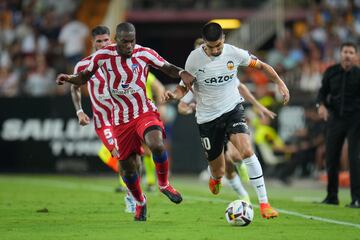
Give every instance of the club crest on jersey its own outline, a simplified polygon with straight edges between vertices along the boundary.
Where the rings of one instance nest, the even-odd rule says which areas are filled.
[[[233,70],[234,68],[234,62],[232,61],[228,61],[227,64],[227,69],[229,70]]]
[[[131,68],[132,68],[132,72],[134,73],[138,73],[140,71],[140,67],[139,64],[133,64]]]

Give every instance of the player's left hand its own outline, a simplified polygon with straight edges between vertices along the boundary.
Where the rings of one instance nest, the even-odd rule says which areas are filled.
[[[186,71],[182,71],[180,75],[181,78],[187,88],[187,89],[191,90],[192,89],[192,85],[195,80],[195,77],[188,72]]]
[[[168,90],[166,91],[165,91],[163,95],[161,97],[161,101],[164,103],[168,101],[176,99],[176,94],[173,92]]]
[[[289,91],[287,87],[283,81],[282,81],[278,83],[278,89],[283,98],[283,104],[285,105],[289,102],[290,98],[290,96]]]
[[[86,114],[83,112],[79,112],[78,115],[79,124],[82,126],[85,126],[89,124],[90,123],[90,119],[87,114]]]
[[[70,75],[64,74],[59,74],[56,79],[56,83],[59,85],[62,85],[69,79]]]
[[[268,118],[274,119],[277,115],[277,114],[271,111],[265,107],[261,105],[257,107],[256,108],[256,109],[259,114],[261,118],[270,117]]]

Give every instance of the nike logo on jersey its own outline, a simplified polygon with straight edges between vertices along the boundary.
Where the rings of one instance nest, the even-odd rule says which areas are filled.
[[[113,71],[113,70],[108,68],[107,70],[109,71]]]
[[[199,72],[201,72],[205,73],[205,69],[198,69]]]
[[[144,127],[148,126],[150,123],[152,123],[152,121],[150,121],[149,123],[148,121],[145,125],[144,123]]]

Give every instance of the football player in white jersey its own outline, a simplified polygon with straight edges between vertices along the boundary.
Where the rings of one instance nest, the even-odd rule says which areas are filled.
[[[244,165],[242,162],[238,162],[241,160],[241,156],[233,144],[226,139],[224,148],[225,166],[225,176],[229,183],[232,189],[239,195],[239,199],[244,200],[250,203],[250,199],[248,194],[241,181],[240,176],[240,172],[238,172],[236,165],[233,163],[241,164],[240,168],[243,169]],[[239,84],[238,88],[241,95],[249,102],[253,105],[261,117],[265,116],[274,119],[276,114],[265,107],[259,102],[255,98],[246,86],[246,85],[239,82],[237,83]],[[179,102],[178,107],[178,113],[185,115],[190,114],[194,112],[196,107],[195,97],[190,90]],[[246,178],[248,178],[247,171],[245,168],[245,172]],[[241,177],[243,178],[244,173]]]
[[[203,146],[205,148],[210,168],[211,176],[209,180],[209,188],[213,194],[218,194],[221,187],[221,180],[225,172],[225,162],[223,150],[225,137],[228,136],[230,141],[240,153],[242,160],[247,167],[251,185],[253,186],[257,194],[260,205],[260,213],[263,218],[273,218],[278,216],[278,212],[271,207],[268,199],[261,165],[253,150],[249,133],[244,114],[243,100],[237,88],[237,70],[239,66],[256,68],[263,71],[278,85],[278,89],[284,99],[284,105],[288,102],[290,97],[289,92],[285,84],[272,67],[256,58],[247,51],[228,44],[224,44],[225,39],[223,31],[220,25],[216,23],[207,23],[202,30],[202,36],[204,40],[204,44],[190,53],[186,62],[185,69],[197,78],[193,81],[186,82],[182,80],[174,92],[166,91],[164,95],[164,100],[179,99],[183,97],[187,90],[192,88],[197,102],[196,109],[196,117]]]

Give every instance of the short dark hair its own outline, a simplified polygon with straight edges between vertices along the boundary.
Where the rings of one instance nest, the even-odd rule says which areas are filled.
[[[135,32],[135,28],[133,24],[128,22],[124,22],[119,24],[118,24],[116,28],[116,33],[117,35],[121,33],[119,32]]]
[[[98,35],[101,35],[106,34],[110,35],[110,31],[108,27],[104,26],[99,26],[101,25],[94,27],[91,32],[93,38]]]
[[[210,22],[210,23],[205,24],[202,29],[202,36],[204,40],[209,41],[216,41],[220,39],[223,35],[223,30],[219,23]]]
[[[346,42],[342,43],[340,47],[340,51],[345,47],[352,47],[356,50],[354,51],[357,52],[357,47],[355,43],[351,42]]]

